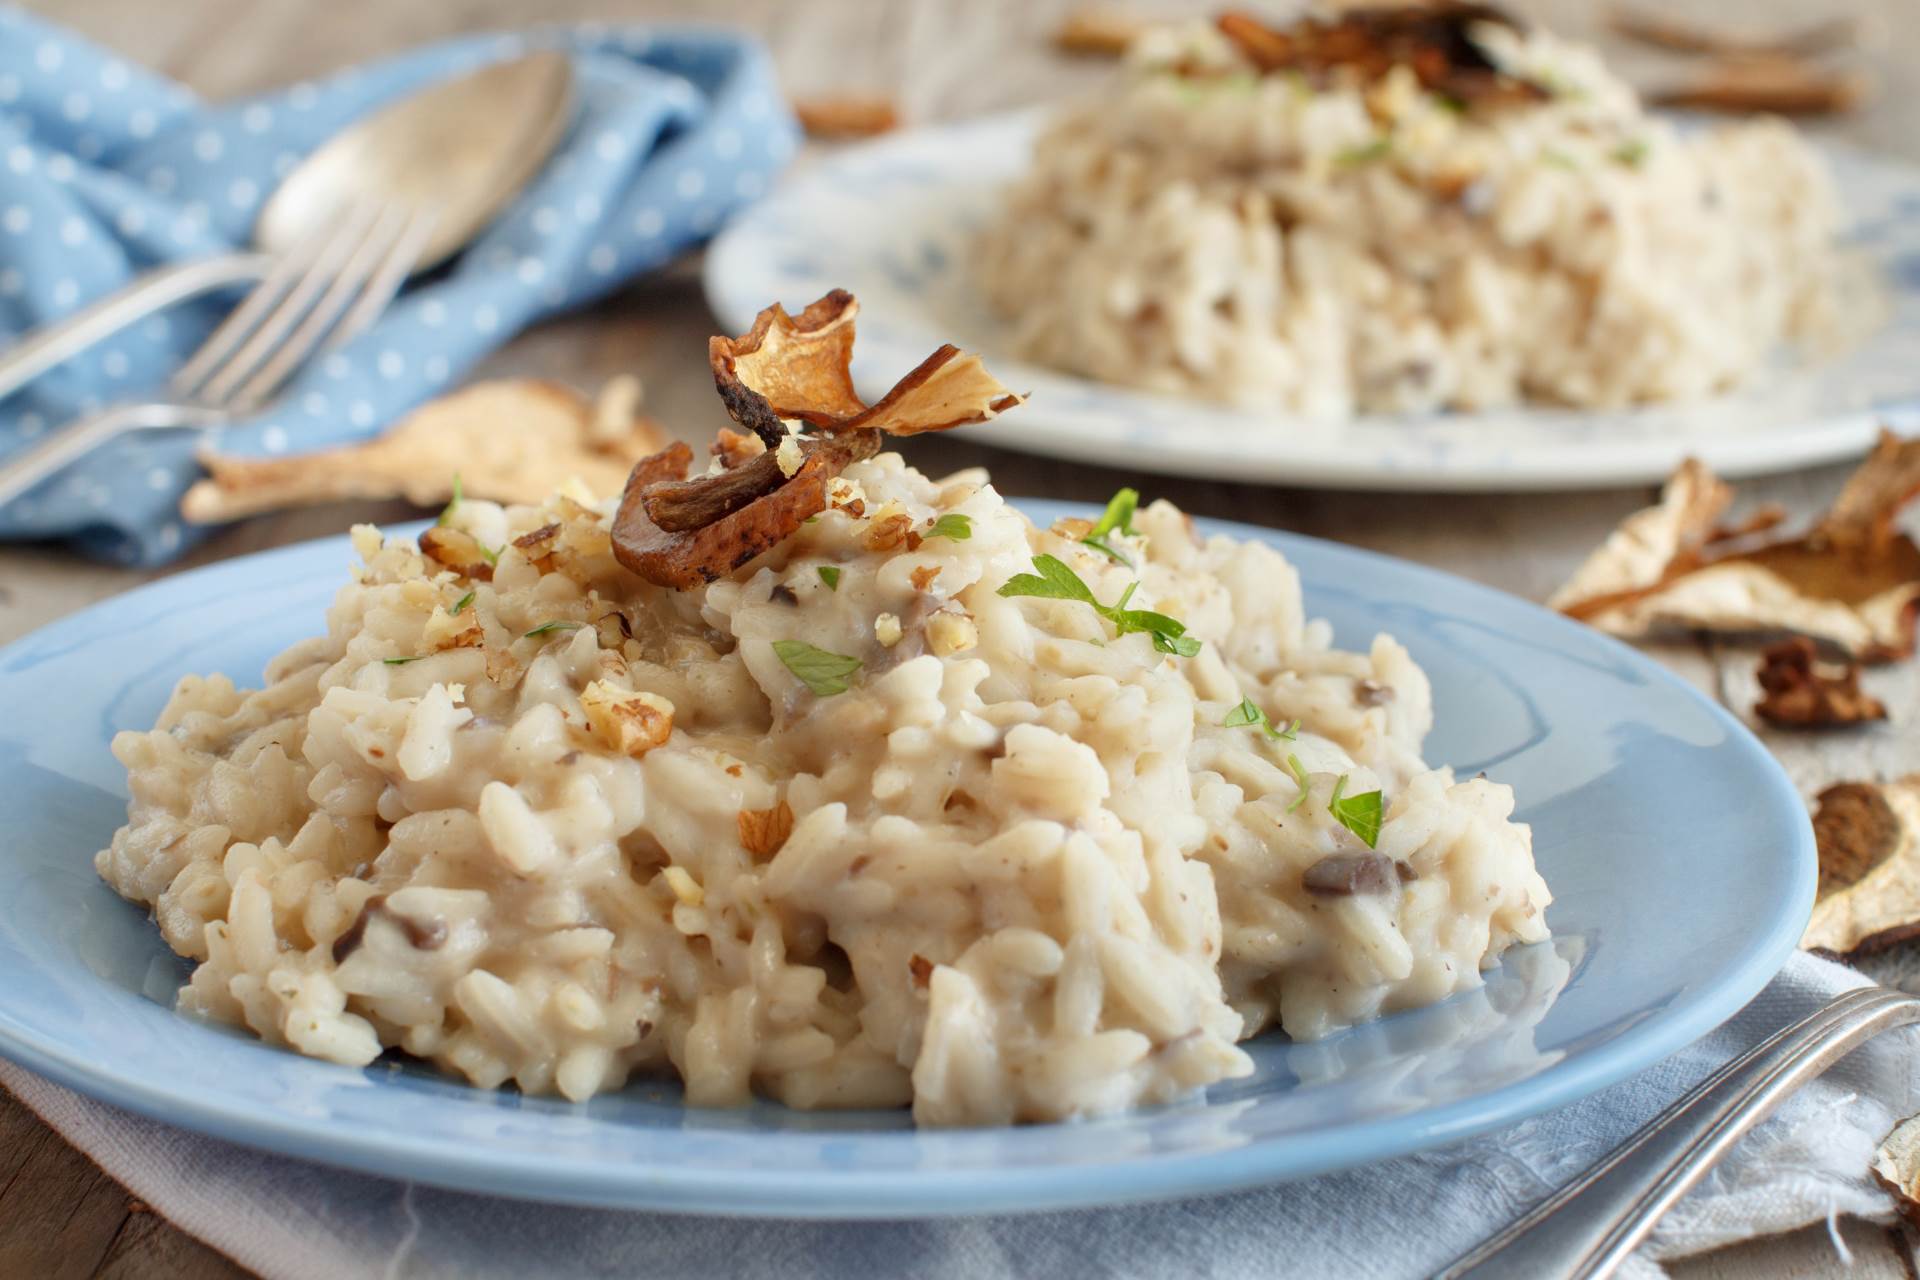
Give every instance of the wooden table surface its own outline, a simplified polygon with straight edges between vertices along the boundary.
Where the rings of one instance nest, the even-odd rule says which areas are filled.
[[[1094,84],[1107,68],[1057,58],[1046,40],[1073,0],[740,0],[724,6],[685,0],[549,0],[538,11],[543,20],[727,19],[756,29],[770,42],[789,92],[868,91],[892,96],[910,122],[947,119],[1055,98]],[[1442,567],[1531,598],[1542,599],[1621,516],[1651,499],[1652,489],[1571,494],[1446,496],[1314,492],[1153,477],[1019,456],[957,438],[916,441],[913,461],[929,470],[986,462],[1004,492],[1101,501],[1124,482],[1198,513],[1305,531]],[[444,35],[525,25],[529,8],[512,0],[444,0],[428,5],[376,0],[168,0],[28,0],[31,6],[213,98],[260,90]],[[236,1266],[148,1211],[4,1092],[0,1092],[0,1277],[168,1276],[205,1280],[242,1274]],[[649,409],[689,440],[705,440],[722,419],[704,364],[704,339],[715,330],[689,263],[518,337],[475,375],[536,374],[592,389],[619,372],[641,375]],[[1732,18],[1712,0],[1671,0],[1656,7],[1770,31],[1836,13],[1858,14],[1867,34],[1861,59],[1880,85],[1868,108],[1830,128],[1846,137],[1920,161],[1920,31],[1911,0],[1748,0]],[[53,548],[0,547],[0,643],[159,574],[102,567]],[[1833,740],[1771,734],[1767,737],[1808,795],[1835,778],[1895,774],[1920,766],[1902,731],[1881,730]],[[405,519],[415,513],[398,505],[358,504],[269,516],[226,529],[166,572],[342,530],[348,521]],[[1842,1275],[1843,1270],[1823,1228],[1748,1244],[1674,1267],[1684,1278]],[[1659,654],[1741,715],[1751,703],[1752,651],[1702,644],[1663,647]],[[1838,466],[1744,484],[1743,499],[1778,501],[1801,517],[1819,510],[1847,471]],[[1906,1248],[1883,1227],[1851,1222],[1842,1228],[1856,1261],[1848,1277],[1912,1276]],[[1569,33],[1598,37],[1599,8],[1582,0],[1541,0],[1519,6]],[[1920,682],[1906,669],[1869,677],[1900,723],[1920,709]],[[1627,72],[1650,84],[1666,69],[1656,58],[1614,48]],[[1140,0],[1137,10],[1181,10],[1165,0]]]

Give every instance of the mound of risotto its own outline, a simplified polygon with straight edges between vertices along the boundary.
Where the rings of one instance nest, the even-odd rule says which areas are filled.
[[[971,357],[944,347],[874,406],[859,401],[845,375],[855,304],[836,293],[795,317],[771,308],[749,336],[713,342],[715,376],[742,432],[723,432],[710,467],[689,480],[685,445],[641,463],[617,503],[564,492],[538,508],[460,499],[417,540],[356,528],[357,565],[317,636],[276,657],[256,691],[219,676],[183,679],[155,728],[114,740],[131,782],[130,820],[95,864],[121,895],[149,905],[168,944],[198,964],[179,1004],[313,1056],[358,1066],[396,1049],[472,1081],[583,1100],[640,1074],[672,1070],[693,1105],[739,1105],[757,1091],[799,1108],[909,1106],[923,1125],[1062,1120],[1172,1099],[1252,1069],[1239,1042],[1275,1025],[1306,1039],[1467,989],[1509,944],[1544,938],[1548,897],[1505,785],[1427,768],[1420,755],[1432,708],[1424,674],[1389,636],[1346,653],[1305,613],[1296,572],[1268,546],[1204,536],[1175,508],[1119,494],[1102,519],[1037,528],[975,471],[932,480],[879,446],[884,437],[983,419],[1018,402]]]
[[[1687,134],[1649,113],[1589,48],[1530,29],[1488,5],[1361,10],[1275,29],[1242,15],[1143,34],[1114,88],[1056,118],[983,243],[979,269],[989,299],[1008,321],[1013,348],[1038,361],[1111,382],[1323,417],[1500,406],[1520,401],[1603,407],[1698,397],[1739,384],[1789,340],[1828,349],[1849,306],[1836,286],[1838,209],[1821,162],[1785,123],[1765,120]]]

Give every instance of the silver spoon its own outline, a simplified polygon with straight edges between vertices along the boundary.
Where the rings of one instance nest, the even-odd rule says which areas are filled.
[[[371,195],[438,207],[439,216],[414,268],[424,271],[457,251],[487,225],[545,162],[568,122],[572,101],[571,66],[565,54],[550,49],[492,65],[453,80],[436,83],[360,120],[316,150],[279,185],[252,228],[255,249],[161,267],[66,318],[29,336],[0,358],[0,396],[6,395],[100,339],[157,310],[210,290],[263,280],[274,265],[353,203]]]

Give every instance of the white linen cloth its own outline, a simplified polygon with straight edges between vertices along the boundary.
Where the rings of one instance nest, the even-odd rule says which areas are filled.
[[[0,1061],[0,1082],[131,1191],[180,1227],[271,1280],[337,1280],[341,1277],[472,1278],[558,1276],[798,1280],[909,1276],[922,1280],[994,1280],[1005,1277],[1418,1277],[1444,1265],[1611,1148],[1720,1063],[1865,978],[1850,968],[1801,954],[1741,1013],[1701,1042],[1594,1097],[1480,1139],[1348,1172],[1221,1197],[1063,1213],[878,1223],[832,1223],[722,1219],[540,1205],[405,1184],[262,1153],[186,1132],[97,1103]],[[1661,1261],[1847,1214],[1886,1220],[1891,1202],[1865,1172],[1877,1143],[1898,1120],[1920,1109],[1920,1043],[1907,1031],[1880,1036],[1794,1098],[1671,1213],[1623,1274],[1644,1280],[1664,1274]]]

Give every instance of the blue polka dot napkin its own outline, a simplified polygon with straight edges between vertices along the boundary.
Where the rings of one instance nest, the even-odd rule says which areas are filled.
[[[244,247],[256,215],[280,178],[343,126],[412,89],[536,47],[564,47],[574,54],[576,114],[555,155],[519,200],[458,259],[400,297],[374,328],[306,368],[269,411],[221,431],[223,452],[273,454],[306,451],[374,435],[532,320],[592,299],[705,239],[735,208],[759,196],[795,150],[798,137],[764,50],[750,38],[718,29],[581,26],[458,39],[263,96],[213,105],[56,27],[13,11],[0,11],[0,344],[112,291],[156,264]],[[0,509],[0,538],[66,539],[91,554],[126,563],[155,564],[177,555],[194,535],[177,514],[179,497],[197,475],[192,432],[129,435]],[[230,307],[233,296],[182,305],[134,326],[0,401],[0,457],[77,416],[158,387]]]

